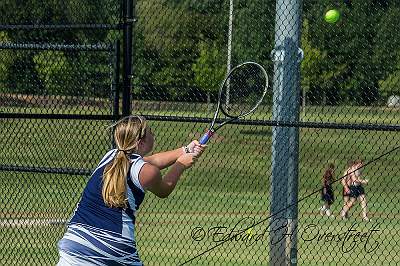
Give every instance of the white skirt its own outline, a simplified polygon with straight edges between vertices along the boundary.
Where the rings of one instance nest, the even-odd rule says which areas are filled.
[[[60,258],[57,266],[77,266],[86,265],[90,266],[94,265],[99,266],[123,265],[142,266],[143,264],[140,260],[136,249],[135,242],[130,239],[125,238],[113,232],[103,230],[86,225],[78,224],[70,224],[63,238],[59,241],[58,246]]]

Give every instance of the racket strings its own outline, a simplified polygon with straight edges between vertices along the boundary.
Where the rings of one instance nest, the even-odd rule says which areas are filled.
[[[266,77],[259,67],[250,64],[248,65],[244,65],[234,70],[226,80],[221,92],[221,107],[225,114],[232,117],[239,117],[249,112],[256,107],[257,107],[265,92],[266,86]]]

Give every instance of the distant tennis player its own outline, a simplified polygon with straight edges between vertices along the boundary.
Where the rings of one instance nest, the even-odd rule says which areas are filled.
[[[349,186],[350,192],[350,199],[348,203],[343,207],[341,214],[342,218],[346,216],[349,210],[354,204],[357,199],[359,201],[362,208],[362,217],[364,221],[369,221],[367,210],[367,201],[364,189],[362,185],[364,184],[368,184],[368,180],[360,178],[362,174],[363,160],[356,160],[353,165],[351,169],[350,178],[351,185]]]
[[[135,242],[135,215],[145,196],[145,191],[150,191],[159,197],[165,198],[173,191],[184,170],[192,166],[197,158],[203,153],[205,146],[200,144],[196,141],[191,142],[188,146],[144,157],[153,149],[154,137],[144,118],[139,116],[130,116],[122,119],[115,124],[114,138],[117,148],[107,152],[94,171],[83,192],[82,197],[68,225],[67,231],[58,244],[60,258],[57,265],[143,265],[139,257]],[[159,170],[171,166],[168,172],[162,177]]]
[[[334,181],[334,169],[335,167],[333,163],[330,163],[325,170],[322,180],[322,185],[321,198],[324,203],[320,210],[320,215],[325,215],[325,214],[329,217],[333,218],[334,217],[329,207],[333,204],[334,200],[334,194],[333,190],[332,185]]]
[[[350,188],[351,182],[350,173],[351,173],[354,162],[353,160],[349,160],[347,163],[347,165],[342,177],[341,182],[341,183],[343,187],[342,195],[343,199],[343,208],[347,205],[350,199]],[[349,214],[348,210],[345,214],[345,219],[348,218]]]

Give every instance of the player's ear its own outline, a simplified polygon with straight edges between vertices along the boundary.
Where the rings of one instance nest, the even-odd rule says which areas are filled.
[[[142,138],[138,140],[138,145],[137,143],[138,148],[142,148],[145,142],[145,138]]]

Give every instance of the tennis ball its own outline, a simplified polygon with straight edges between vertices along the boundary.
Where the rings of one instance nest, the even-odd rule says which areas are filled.
[[[332,24],[336,23],[339,19],[340,18],[340,14],[338,10],[334,9],[330,9],[332,10],[328,10],[325,15],[325,21]]]
[[[248,236],[248,239],[252,238],[253,234],[254,236],[253,228],[249,228],[246,232]]]

